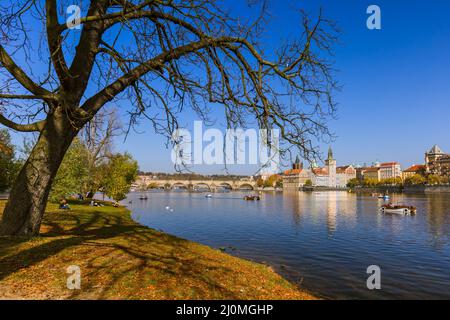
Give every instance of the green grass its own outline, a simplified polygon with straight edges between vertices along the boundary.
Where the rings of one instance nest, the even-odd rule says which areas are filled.
[[[91,207],[85,204],[71,204],[71,210],[58,210],[55,205],[49,205],[41,229],[41,236],[34,239],[0,238],[0,298],[51,299],[314,299],[315,297],[301,290],[278,275],[270,267],[228,255],[212,248],[156,231],[134,222],[126,208],[102,207]],[[66,286],[67,277],[66,268],[71,265],[78,265],[81,269],[81,290],[69,290]],[[0,212],[3,212],[4,202],[0,201]]]

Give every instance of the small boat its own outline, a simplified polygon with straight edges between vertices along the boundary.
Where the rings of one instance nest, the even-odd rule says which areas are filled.
[[[139,198],[141,200],[147,200],[148,198],[146,195],[144,196],[141,195]]]
[[[206,194],[205,197],[208,198],[212,198],[212,194]]]
[[[258,195],[245,195],[243,199],[247,201],[251,201],[258,200],[258,201],[260,200],[260,196]]]
[[[384,204],[386,205],[382,205],[380,209],[382,213],[402,214],[403,215],[412,215],[416,213],[416,207],[412,206],[408,206],[399,204],[396,205],[392,204]]]

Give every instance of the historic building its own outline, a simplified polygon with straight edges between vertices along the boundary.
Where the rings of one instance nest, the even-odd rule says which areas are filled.
[[[375,179],[376,181],[380,181],[381,177],[381,168],[379,167],[367,167],[362,173],[363,179],[361,180],[368,179]]]
[[[402,171],[402,179],[404,180],[408,178],[417,174],[424,175],[424,174],[426,170],[426,166],[424,165],[414,165]]]
[[[355,179],[356,177],[356,170],[352,165],[349,165],[345,166],[341,166],[336,168],[336,182],[337,186],[347,186],[347,184],[351,179]]]
[[[429,151],[425,153],[425,159],[426,173],[444,176],[450,176],[450,154],[445,153],[435,144]]]
[[[380,179],[386,179],[393,178],[402,177],[402,173],[401,166],[398,162],[385,162],[387,163],[382,163],[379,165],[380,171]]]
[[[389,162],[381,163],[377,162],[370,167],[366,167],[356,168],[356,177],[359,181],[363,181],[365,179],[374,179],[378,181],[385,179],[393,178],[402,177],[402,173],[401,166],[398,162]]]
[[[328,182],[327,186],[330,187],[336,187],[337,185],[336,172],[337,167],[337,163],[335,159],[333,157],[333,153],[331,147],[329,147],[327,160],[325,160],[325,167],[327,171],[328,175]]]
[[[287,191],[292,190],[298,191],[302,187],[305,185],[306,181],[310,180],[313,186],[333,188],[340,187],[346,187],[348,181],[351,179],[356,177],[356,171],[350,164],[349,166],[337,167],[337,161],[333,158],[333,154],[331,146],[328,151],[328,156],[325,162],[325,167],[319,167],[313,164],[310,169],[305,169],[297,157],[296,161],[293,165],[292,169],[285,171],[283,175],[283,190]]]
[[[283,191],[298,191],[306,182],[306,181],[310,179],[310,175],[308,170],[304,170],[303,165],[300,161],[298,156],[293,164],[291,169],[284,171],[283,176]]]

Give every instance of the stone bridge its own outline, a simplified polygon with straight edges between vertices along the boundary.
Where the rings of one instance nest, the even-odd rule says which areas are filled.
[[[151,187],[163,189],[185,189],[190,190],[203,189],[207,189],[211,191],[214,191],[221,188],[232,190],[256,190],[256,181],[250,180],[238,180],[216,179],[191,180],[175,179],[152,179],[152,177],[144,176],[138,176],[133,186],[135,188],[145,189]]]

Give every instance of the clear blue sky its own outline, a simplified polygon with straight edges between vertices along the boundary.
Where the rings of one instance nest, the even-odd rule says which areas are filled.
[[[301,1],[272,1],[270,5],[273,16],[271,22],[271,33],[267,35],[267,40],[274,43],[298,29],[299,21],[295,8],[302,7],[315,13],[321,5],[327,16],[337,21],[342,32],[340,45],[336,47],[335,65],[339,70],[337,77],[344,89],[336,95],[339,104],[338,119],[330,123],[330,127],[337,137],[332,147],[339,164],[372,162],[376,160],[385,161],[399,161],[403,167],[423,162],[424,152],[437,142],[444,151],[450,152],[450,1],[443,0],[429,1],[366,1],[362,0],[330,1],[305,0]],[[154,135],[142,125],[145,134],[131,134],[125,143],[118,145],[121,150],[128,150],[134,154],[143,170],[168,171],[173,169],[170,160],[170,151],[163,148],[163,139]],[[376,4],[381,8],[382,30],[367,30],[366,25],[366,9],[371,4]],[[235,166],[232,171],[242,173],[253,173],[252,168]],[[204,167],[193,168],[203,172],[211,172],[221,169]],[[219,120],[223,115],[218,112],[216,116]],[[327,147],[323,146],[324,153]]]
[[[267,44],[276,46],[281,38],[287,38],[299,29],[299,16],[294,9],[303,8],[315,14],[321,5],[326,16],[336,20],[342,32],[340,39],[341,44],[336,47],[335,66],[339,70],[337,77],[343,88],[337,95],[338,109],[338,119],[330,122],[330,127],[337,137],[332,147],[339,165],[351,163],[370,163],[375,160],[386,161],[399,161],[403,167],[423,162],[424,152],[434,144],[438,144],[445,151],[450,152],[450,0],[418,1],[395,0],[383,1],[346,0],[342,1],[297,0],[270,1],[271,12],[270,31],[264,37]],[[116,141],[116,148],[121,151],[129,150],[139,162],[142,171],[173,171],[169,150],[164,147],[164,138],[154,134],[149,123],[143,119],[137,133],[131,133],[125,142],[121,140]],[[366,8],[373,3],[381,8],[382,30],[368,30],[366,26]],[[245,17],[253,12],[241,1],[228,1],[232,9]],[[220,172],[220,167],[193,167],[193,170],[206,173]],[[246,167],[236,167],[231,170],[236,173],[251,174],[254,168]],[[195,117],[188,115],[180,121],[190,126]],[[224,120],[221,110],[213,113],[213,119]],[[328,146],[322,146],[325,153]]]

